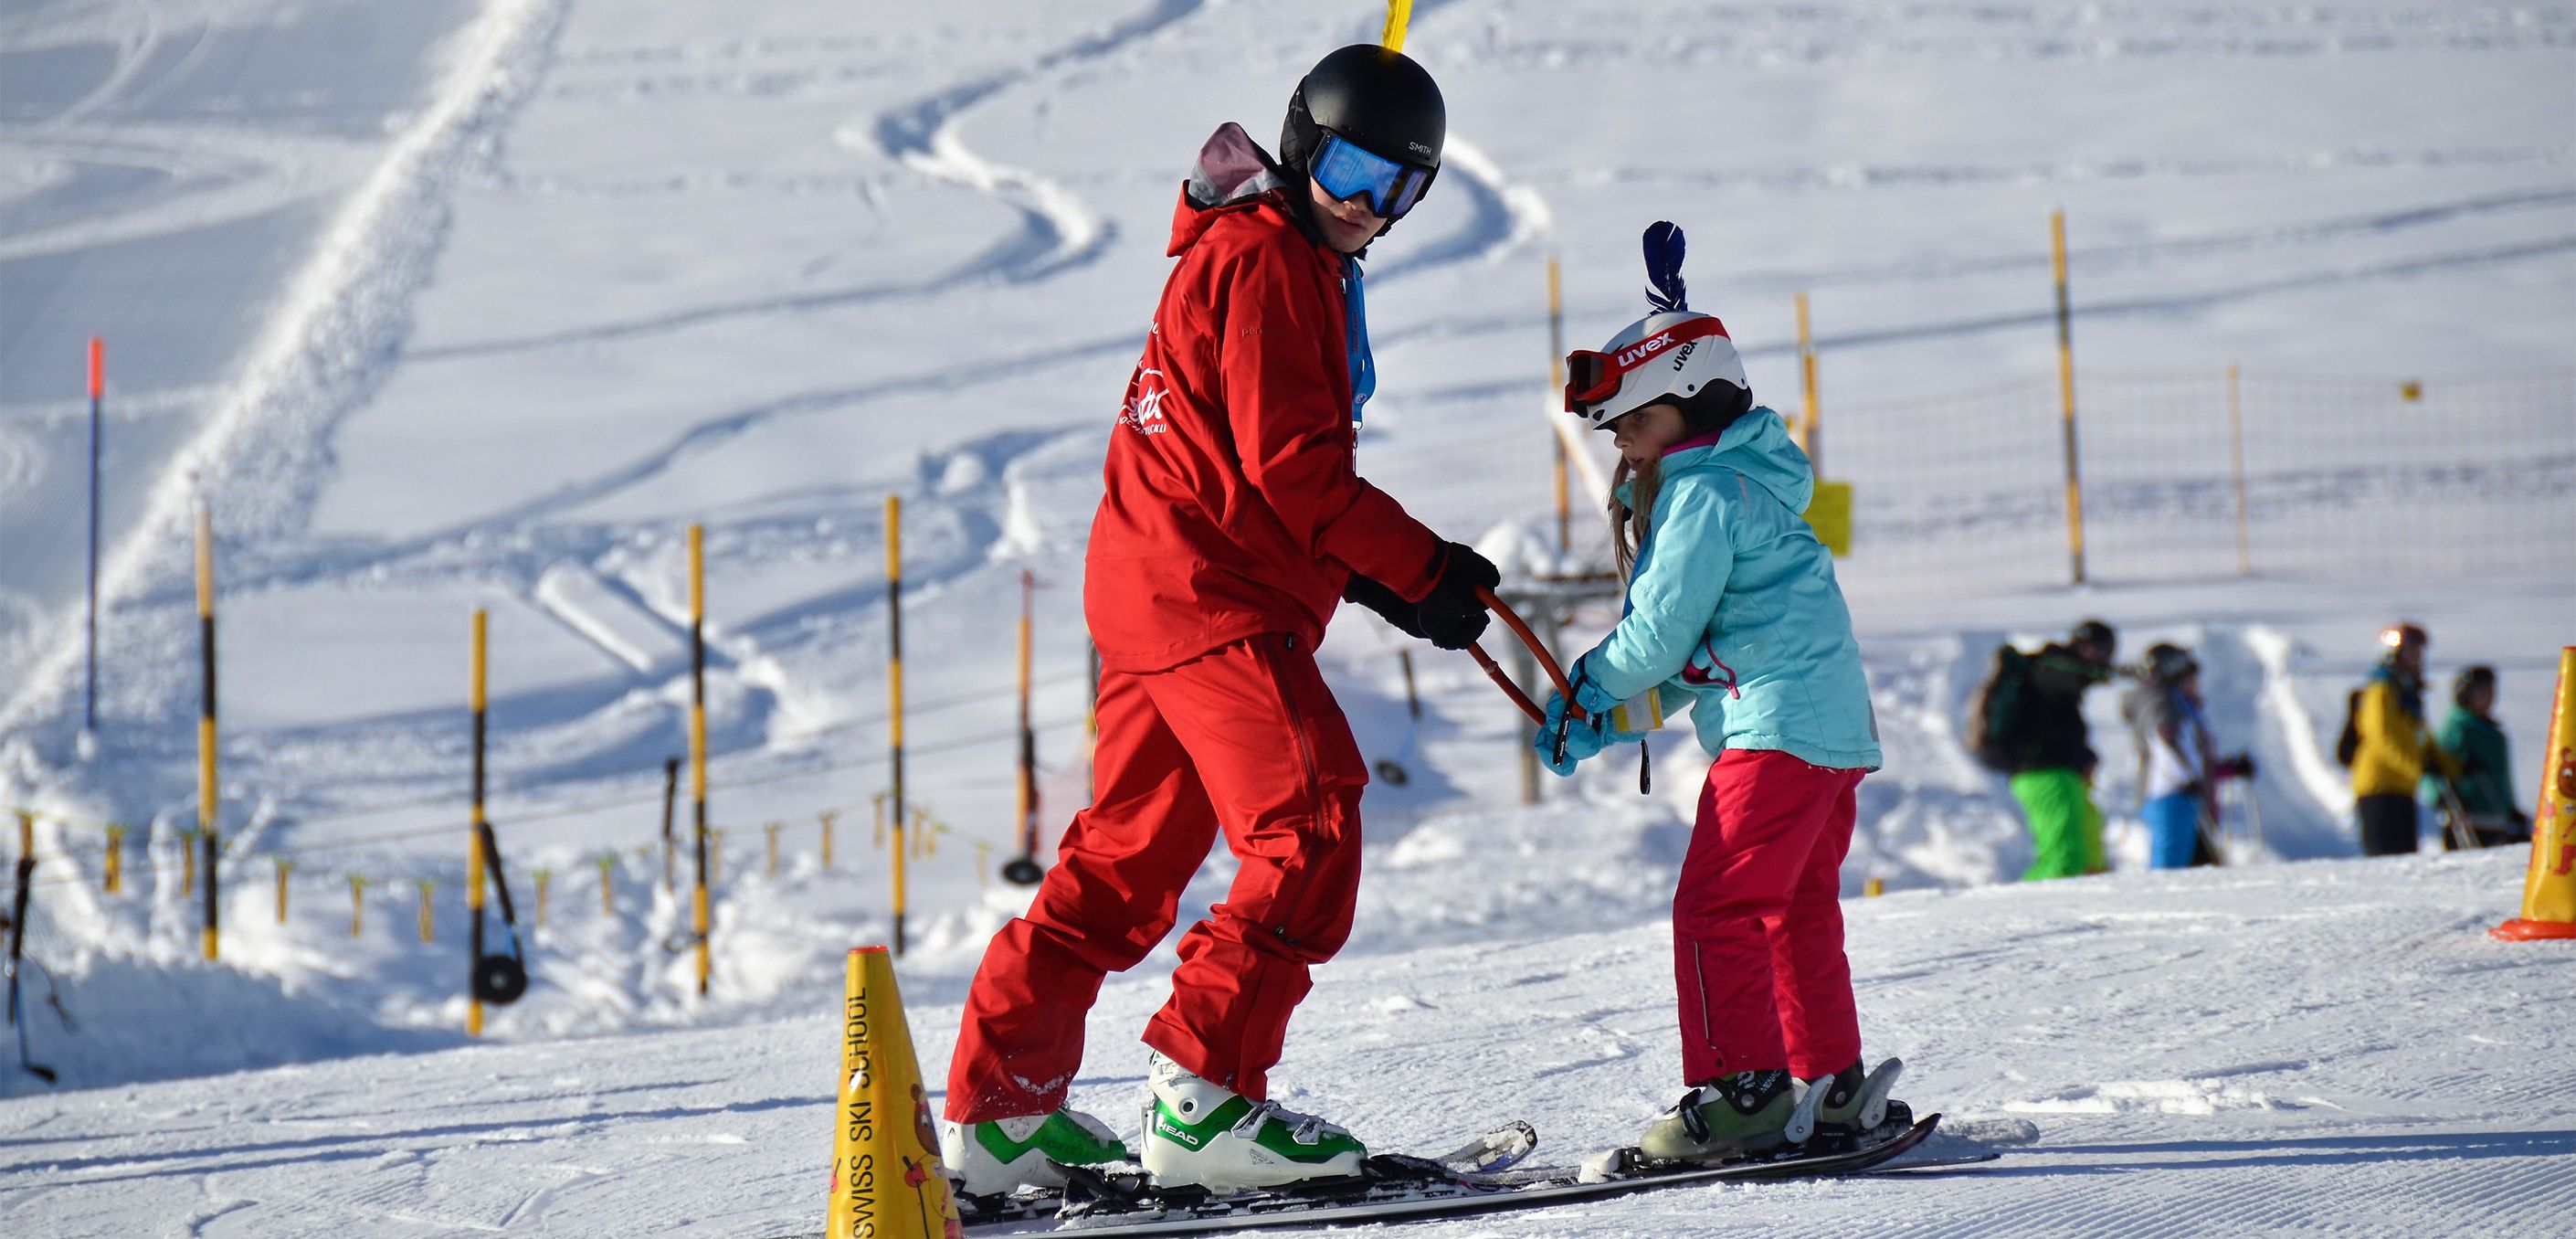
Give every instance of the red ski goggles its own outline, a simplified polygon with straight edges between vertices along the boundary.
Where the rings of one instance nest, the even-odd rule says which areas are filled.
[[[1391,160],[1368,151],[1327,131],[1312,162],[1312,178],[1334,201],[1345,201],[1365,193],[1368,207],[1383,219],[1392,221],[1407,213],[1420,199],[1437,170]]]
[[[1712,316],[1684,322],[1612,351],[1577,350],[1567,356],[1564,412],[1581,413],[1583,406],[1599,404],[1615,395],[1628,374],[1650,362],[1662,359],[1689,342],[1712,336],[1728,336],[1720,320]]]

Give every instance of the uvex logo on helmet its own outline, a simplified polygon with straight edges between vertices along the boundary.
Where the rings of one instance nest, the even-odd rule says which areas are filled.
[[[1614,364],[1624,370],[1672,343],[1672,331],[1666,331],[1623,349],[1616,355]]]

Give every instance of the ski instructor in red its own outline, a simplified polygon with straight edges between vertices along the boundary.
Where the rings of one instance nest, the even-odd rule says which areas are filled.
[[[1355,472],[1356,424],[1373,387],[1359,256],[1427,190],[1440,168],[1446,109],[1431,76],[1407,56],[1369,44],[1330,53],[1299,82],[1274,160],[1232,122],[1208,139],[1176,208],[1168,253],[1176,258],[1112,433],[1086,562],[1085,617],[1101,654],[1094,804],[1073,819],[1029,911],[995,935],[972,985],[950,1071],[942,1157],[969,1196],[1062,1183],[1054,1165],[1125,1161],[1133,1155],[1103,1123],[1064,1106],[1083,1054],[1085,1019],[1106,974],[1138,964],[1173,928],[1179,897],[1221,832],[1240,866],[1226,899],[1183,936],[1171,997],[1142,1033],[1153,1054],[1141,1161],[1161,1184],[1233,1189],[1357,1173],[1367,1150],[1344,1129],[1266,1101],[1290,1014],[1351,930],[1361,861],[1360,794],[1368,776],[1345,719],[1318,671],[1313,652],[1339,602],[1355,600],[1444,649],[1464,648],[1486,624],[1475,590],[1498,583],[1496,568],[1470,548],[1442,540]]]

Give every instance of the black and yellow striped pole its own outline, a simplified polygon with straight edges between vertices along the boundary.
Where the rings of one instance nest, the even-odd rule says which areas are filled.
[[[692,927],[695,938],[695,962],[697,989],[701,997],[708,993],[711,973],[705,698],[703,527],[693,523],[688,530],[688,555],[692,692],[689,721],[692,779],[695,879],[692,901]]]
[[[483,1029],[483,1001],[472,979],[484,955],[484,898],[486,881],[484,855],[487,714],[486,710],[487,614],[479,607],[471,613],[470,632],[469,700],[471,740],[471,775],[467,881],[469,976],[469,999],[466,1024],[468,1035],[481,1036]]]
[[[2080,585],[2086,582],[2085,555],[2078,450],[2075,389],[2071,341],[2071,307],[2063,210],[2057,210],[2051,215],[2052,259],[2055,288],[2065,473],[2065,497],[2071,558],[2072,583]]]
[[[889,673],[890,717],[890,785],[892,836],[892,951],[898,959],[905,953],[907,941],[906,926],[905,767],[901,600],[900,497],[890,493],[884,501],[890,654]]]
[[[199,726],[199,844],[203,847],[204,895],[201,940],[203,958],[211,962],[219,957],[219,931],[217,743],[216,626],[214,607],[214,564],[210,509],[201,497],[194,506],[196,582],[201,645],[202,699]]]
[[[1547,264],[1547,286],[1549,333],[1549,414],[1552,420],[1559,412],[1557,405],[1564,386],[1564,357],[1560,259],[1551,255]],[[1563,433],[1554,433],[1553,477],[1558,552],[1561,558],[1570,552],[1570,497],[1568,447]]]

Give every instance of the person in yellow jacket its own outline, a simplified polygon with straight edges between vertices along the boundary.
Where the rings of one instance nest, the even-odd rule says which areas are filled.
[[[2458,762],[2441,748],[2424,719],[2422,701],[2425,653],[2430,641],[2421,626],[2400,622],[2385,629],[2380,639],[2388,651],[2363,685],[2352,707],[2353,753],[2350,765],[2362,853],[2372,856],[2417,852],[2419,827],[2415,790],[2430,769],[2447,779],[2460,773]]]

